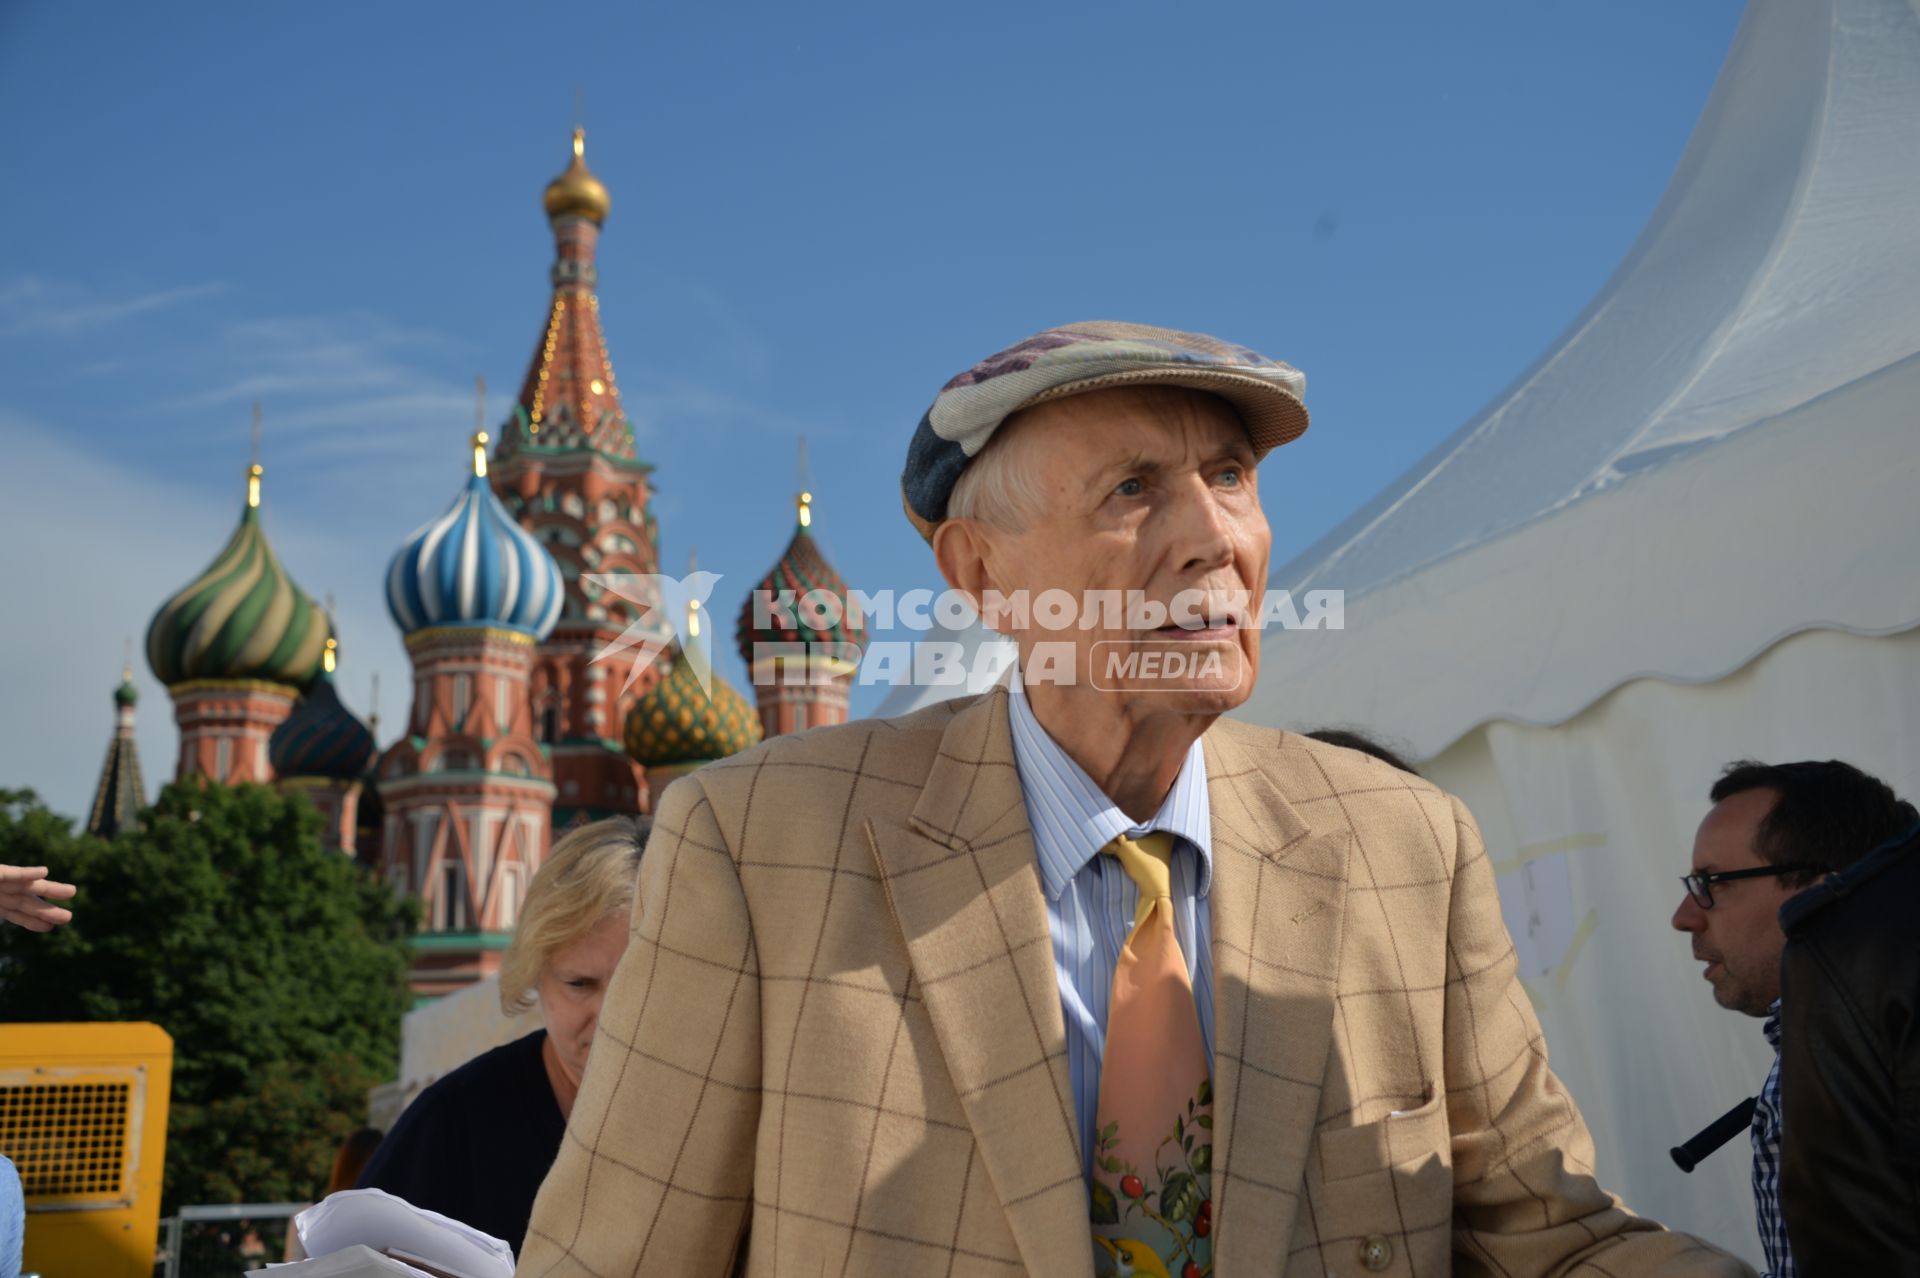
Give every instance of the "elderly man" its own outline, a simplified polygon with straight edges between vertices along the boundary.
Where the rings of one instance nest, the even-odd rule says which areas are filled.
[[[1631,1215],[1595,1183],[1585,1126],[1548,1069],[1473,820],[1442,791],[1356,752],[1221,720],[1253,687],[1270,536],[1254,483],[1259,459],[1307,426],[1294,369],[1208,337],[1127,324],[1087,322],[1031,337],[948,383],[913,438],[903,485],[907,511],[951,585],[978,599],[1020,646],[1021,675],[986,694],[894,721],[857,723],[769,742],[668,788],[642,870],[641,901],[565,1145],[539,1199],[519,1272],[528,1275],[868,1275],[1743,1274],[1740,1263]],[[1095,610],[1065,623],[1039,596],[1061,591]]]

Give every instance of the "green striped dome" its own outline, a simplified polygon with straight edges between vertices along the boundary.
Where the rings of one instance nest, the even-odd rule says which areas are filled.
[[[630,709],[624,725],[624,742],[628,755],[644,766],[663,766],[720,759],[760,743],[762,728],[756,709],[715,673],[711,680],[711,696],[702,688],[691,663],[676,649],[668,674]]]
[[[277,559],[261,527],[258,507],[248,504],[230,541],[207,569],[159,608],[145,637],[148,660],[156,676],[169,686],[196,679],[252,679],[302,687],[316,674],[331,627],[324,610],[292,581]]]

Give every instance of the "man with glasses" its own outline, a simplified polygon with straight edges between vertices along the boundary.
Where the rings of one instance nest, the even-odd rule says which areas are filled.
[[[1704,974],[1721,1006],[1765,1020],[1764,1031],[1777,1053],[1752,1119],[1753,1180],[1758,1226],[1771,1278],[1793,1278],[1795,1271],[1779,1204],[1781,959],[1786,940],[1779,912],[1788,899],[1829,872],[1842,870],[1913,823],[1914,811],[1880,781],[1840,761],[1809,761],[1772,765],[1744,759],[1729,765],[1709,793],[1713,806],[1697,831],[1683,898],[1671,921],[1675,928],[1691,935],[1693,956],[1705,963]]]

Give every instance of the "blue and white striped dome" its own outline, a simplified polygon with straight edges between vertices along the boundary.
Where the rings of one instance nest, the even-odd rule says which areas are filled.
[[[562,611],[565,581],[553,557],[504,507],[481,474],[474,474],[448,512],[417,530],[397,552],[387,573],[387,599],[393,619],[408,634],[436,626],[485,626],[516,630],[541,641],[551,632]]]

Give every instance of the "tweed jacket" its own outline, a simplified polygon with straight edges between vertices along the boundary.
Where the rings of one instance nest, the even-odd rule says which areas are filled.
[[[1095,1268],[1049,927],[1001,689],[892,721],[865,721],[775,740],[671,784],[642,863],[631,941],[612,983],[565,1142],[538,1198],[518,1271],[525,1278],[588,1278],[819,1275],[1082,1278]],[[1750,1274],[1741,1262],[1632,1215],[1595,1183],[1589,1132],[1551,1071],[1501,917],[1492,872],[1471,817],[1445,793],[1362,754],[1221,719],[1204,737],[1213,823],[1212,922],[1216,1017],[1213,1273],[1226,1276]]]

